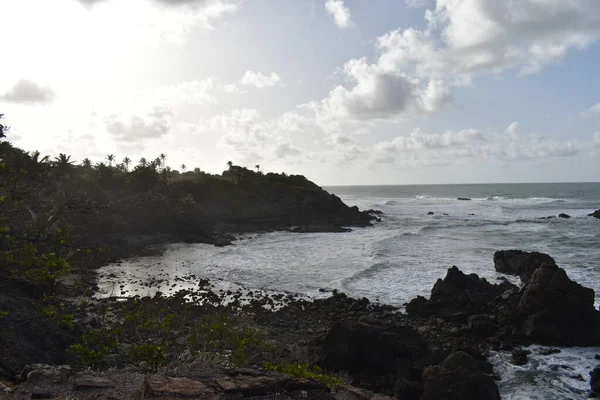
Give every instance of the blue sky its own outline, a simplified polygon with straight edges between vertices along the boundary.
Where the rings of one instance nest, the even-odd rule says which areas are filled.
[[[53,156],[64,151],[79,161],[85,157],[101,162],[109,153],[134,159],[166,153],[168,162],[175,169],[199,167],[208,172],[221,172],[227,161],[249,166],[260,164],[265,171],[300,173],[322,185],[569,181],[596,181],[600,163],[600,8],[595,0],[513,0],[393,0],[55,0],[24,0],[0,3],[0,13],[8,22],[0,26],[0,37],[11,37],[2,51],[9,56],[0,79],[0,110],[12,127],[10,139],[19,146]]]

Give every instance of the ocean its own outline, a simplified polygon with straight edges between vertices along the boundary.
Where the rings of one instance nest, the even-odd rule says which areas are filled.
[[[179,289],[170,287],[169,277],[191,273],[220,282],[220,287],[296,293],[313,298],[325,296],[335,288],[350,295],[401,307],[417,295],[427,296],[436,280],[443,277],[450,266],[455,265],[467,273],[475,273],[493,282],[499,277],[492,264],[495,250],[516,249],[549,253],[572,279],[600,293],[600,220],[585,216],[600,207],[600,183],[538,183],[533,184],[508,184],[357,186],[324,187],[328,192],[338,195],[346,204],[385,212],[383,219],[373,227],[356,229],[348,233],[323,233],[299,234],[282,232],[242,235],[234,246],[219,248],[202,244],[172,244],[164,255],[130,260],[103,268],[106,275],[113,272],[132,282],[159,276],[165,279],[164,286],[152,289],[136,284],[126,285],[127,294],[150,294],[157,290],[168,293]],[[600,350],[570,348],[551,356],[533,356],[528,366],[516,367],[509,363],[510,355],[499,353],[492,356],[496,369],[503,375],[499,385],[504,399],[583,399],[589,387],[587,372],[597,363],[593,358]],[[100,281],[101,295],[116,294],[114,283]],[[568,214],[571,218],[555,218],[560,213]]]

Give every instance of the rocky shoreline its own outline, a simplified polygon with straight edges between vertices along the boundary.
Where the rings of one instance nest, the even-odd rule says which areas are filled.
[[[546,254],[511,250],[495,252],[494,266],[499,272],[520,276],[522,287],[506,282],[492,284],[474,274],[467,275],[454,266],[434,286],[429,299],[418,297],[407,304],[405,314],[392,307],[336,293],[326,299],[311,301],[282,296],[260,296],[253,294],[248,305],[238,302],[245,292],[221,293],[213,291],[210,282],[198,278],[198,290],[179,291],[175,296],[120,300],[114,298],[81,303],[76,323],[88,330],[111,325],[116,320],[124,320],[142,307],[150,315],[160,315],[165,312],[188,316],[186,320],[172,326],[171,360],[150,373],[143,365],[133,366],[118,360],[128,344],[105,357],[112,372],[87,372],[80,367],[27,366],[10,384],[11,392],[3,395],[6,399],[53,398],[199,398],[276,398],[351,399],[387,398],[420,399],[500,399],[496,381],[503,378],[495,375],[487,359],[490,350],[511,351],[515,365],[527,364],[528,345],[536,343],[550,346],[546,354],[551,354],[555,346],[600,346],[600,313],[594,306],[594,292],[568,279],[567,273]],[[208,315],[226,318],[231,329],[250,329],[261,334],[268,346],[252,355],[239,366],[232,364],[230,350],[219,349],[218,356],[190,352],[185,337],[191,328],[190,322],[204,319]],[[317,366],[327,373],[341,378],[343,383],[328,386],[312,378],[304,378],[265,369],[266,363],[301,362]],[[89,277],[73,285],[74,292],[93,283]],[[597,369],[591,383],[593,389],[599,387]],[[285,304],[275,312],[269,306],[277,302]],[[222,304],[225,297],[232,299],[227,305]]]

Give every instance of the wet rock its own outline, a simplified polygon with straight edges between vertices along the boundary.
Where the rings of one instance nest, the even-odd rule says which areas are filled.
[[[512,364],[520,366],[527,364],[528,360],[528,355],[531,354],[531,351],[519,348],[515,349],[511,352],[512,357],[511,360]]]
[[[560,218],[566,219],[570,219],[571,217],[570,215],[563,213],[561,213],[557,216]]]
[[[523,329],[526,336],[530,339],[543,344],[567,346],[572,345],[587,346],[600,345],[600,313],[594,306],[595,293],[592,289],[586,288],[575,282],[570,280],[564,269],[560,268],[555,265],[546,263],[534,271],[525,288],[516,310],[518,317],[525,319]]]
[[[592,397],[596,398],[600,397],[600,366],[596,366],[590,373],[590,384]]]
[[[473,399],[500,400],[500,395],[494,379],[480,370],[478,361],[464,351],[459,351],[453,353],[449,356],[440,364],[426,368],[423,374],[423,378],[424,392],[420,400],[428,400],[441,399],[454,400]]]
[[[470,198],[464,197],[460,197],[456,200],[463,201],[469,201],[473,200]]]
[[[449,268],[444,279],[438,279],[431,292],[429,301],[420,296],[410,301],[406,308],[407,313],[427,315],[437,315],[461,323],[467,323],[468,316],[479,314],[489,314],[494,306],[494,298],[515,286],[508,283],[493,285],[483,278],[479,278],[476,274],[466,275],[455,266]]]
[[[600,219],[600,209],[597,210],[587,215],[590,216]]]
[[[545,349],[540,351],[539,354],[542,355],[546,356],[548,355],[557,354],[561,352],[561,350],[557,348],[548,348],[550,349]]]
[[[434,215],[434,212],[431,212],[431,211],[426,214],[428,215]]]
[[[467,324],[468,328],[476,332],[483,334],[489,333],[492,329],[494,325],[493,316],[486,314],[478,314],[467,317]]]
[[[365,389],[362,389],[351,386],[343,386],[336,390],[334,397],[337,400],[391,400],[394,398],[381,394],[375,393]]]
[[[555,260],[550,256],[546,254],[537,252],[527,252],[519,250],[505,250],[495,252],[494,257],[494,265],[497,272],[519,276],[524,283],[526,283],[536,269],[545,264],[556,266]]]

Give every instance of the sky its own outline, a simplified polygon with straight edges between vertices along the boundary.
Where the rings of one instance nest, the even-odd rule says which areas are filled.
[[[79,163],[85,156],[98,163],[111,154],[137,160],[167,154],[166,163],[177,170],[198,168],[211,173],[222,173],[228,162],[269,171],[301,174],[321,185],[345,185],[597,181],[600,168],[600,4],[595,0],[65,0],[1,0],[0,44],[3,57],[0,69],[0,110],[11,129],[7,138],[19,147],[51,156],[66,153]]]

